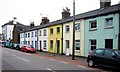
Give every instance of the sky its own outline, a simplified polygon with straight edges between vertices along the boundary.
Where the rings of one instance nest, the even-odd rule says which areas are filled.
[[[19,22],[25,25],[30,25],[30,21],[34,21],[35,25],[40,25],[41,19],[43,17],[48,17],[48,18],[50,21],[51,22],[62,18],[62,14],[61,14],[63,10],[63,8],[64,8],[68,7],[70,10],[71,16],[73,16],[73,0],[0,0],[0,33],[2,33],[2,28],[1,26],[6,23],[14,19],[12,18],[15,17],[16,17],[18,22]],[[76,5],[75,9],[76,11],[75,13],[76,15],[82,13],[97,9],[101,8],[100,7],[100,0],[75,0],[76,4],[75,7]],[[118,3],[120,0],[111,0],[111,5],[113,5],[118,4]]]

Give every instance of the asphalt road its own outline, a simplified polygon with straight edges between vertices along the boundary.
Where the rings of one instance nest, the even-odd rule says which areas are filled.
[[[2,70],[43,70],[55,72],[58,70],[69,70],[73,72],[73,71],[86,70],[90,70],[89,68],[85,68],[83,67],[70,64],[68,64],[64,62],[60,62],[48,59],[46,59],[42,57],[38,56],[34,56],[36,55],[30,53],[26,53],[10,49],[5,48],[1,48],[0,46],[0,49],[2,49]]]

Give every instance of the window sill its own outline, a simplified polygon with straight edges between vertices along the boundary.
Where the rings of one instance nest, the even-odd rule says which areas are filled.
[[[80,30],[75,30],[75,32],[80,32]]]
[[[89,29],[89,31],[96,31],[98,29],[96,28],[91,28],[93,29]]]
[[[105,29],[115,28],[113,26],[106,26]]]
[[[76,53],[80,53],[80,50],[75,50]]]
[[[70,31],[66,31],[65,33],[70,33]]]

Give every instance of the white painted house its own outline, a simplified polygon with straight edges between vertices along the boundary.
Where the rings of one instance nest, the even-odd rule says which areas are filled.
[[[20,33],[20,43],[21,45],[26,44],[33,45],[34,49],[35,47],[37,51],[38,49],[38,32],[37,31],[39,30],[36,30],[40,27],[38,26],[34,26],[34,23],[32,22],[31,21],[30,28]]]
[[[3,39],[5,40],[9,40],[13,39],[12,32],[14,27],[15,21],[16,20],[11,20],[13,21],[10,21],[7,23],[3,25],[2,24],[2,29]]]
[[[42,28],[38,29],[38,50],[47,51],[48,51],[48,28]]]

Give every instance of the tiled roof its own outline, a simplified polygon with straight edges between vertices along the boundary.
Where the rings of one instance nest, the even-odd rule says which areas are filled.
[[[4,25],[1,26],[4,27],[6,25],[15,25],[13,23],[13,19],[11,22],[10,20],[7,24],[6,22]]]
[[[101,16],[107,14],[118,12],[120,12],[120,4],[115,4],[117,5],[109,6],[111,7],[102,8],[91,11],[84,13],[79,14],[75,16],[75,18],[76,20],[89,18],[94,17]],[[43,28],[55,25],[61,24],[67,22],[69,22],[73,20],[73,16],[69,17],[71,18],[67,18],[54,21],[40,26],[35,27],[31,29],[30,30],[40,29]],[[28,30],[28,31],[29,31],[29,30]]]

